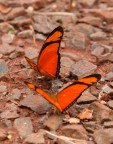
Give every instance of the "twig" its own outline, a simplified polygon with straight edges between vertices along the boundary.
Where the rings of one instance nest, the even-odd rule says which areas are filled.
[[[63,136],[59,136],[45,130],[45,132],[57,138],[69,143],[70,144],[87,144],[87,141],[83,140],[75,139],[69,137]]]
[[[43,15],[47,15],[45,16],[50,15],[57,15],[70,16],[75,16],[75,14],[74,13],[64,12],[34,12],[34,14]]]
[[[17,105],[19,105],[17,104],[19,103],[14,100],[9,99],[9,101]]]

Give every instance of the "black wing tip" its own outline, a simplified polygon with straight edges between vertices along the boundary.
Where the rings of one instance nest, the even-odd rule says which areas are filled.
[[[24,56],[25,59],[28,59],[28,57]]]
[[[64,31],[62,26],[60,26],[56,27],[53,31],[59,31],[63,33]]]
[[[25,58],[28,58],[26,55]]]
[[[27,86],[29,83],[30,82],[24,81],[24,82]]]
[[[56,26],[56,29],[60,29],[63,30],[63,27],[62,26],[58,26],[57,28]]]
[[[23,82],[27,85],[31,84],[33,83],[27,82],[29,81],[25,81]]]
[[[30,60],[27,56],[23,57],[27,60]]]
[[[94,74],[93,74],[86,76],[86,78],[91,77],[96,77],[98,82],[101,78],[101,75],[96,73]]]

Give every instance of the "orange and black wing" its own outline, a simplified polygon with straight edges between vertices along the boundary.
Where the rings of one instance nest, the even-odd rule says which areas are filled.
[[[82,93],[83,92],[92,85],[100,80],[101,76],[102,75],[96,74],[92,75],[90,75],[86,77],[81,79],[74,83],[70,85],[64,89],[56,95],[52,96],[52,97],[40,89],[35,86],[35,85],[27,83],[28,87],[33,89],[37,92],[39,93],[52,104],[57,107],[58,110],[62,112],[74,103],[74,102]]]
[[[25,82],[29,88],[33,89],[34,90],[38,93],[40,94],[47,100],[52,104],[58,109],[60,110],[58,111],[62,111],[62,110],[60,106],[56,100],[56,96],[55,94],[55,99],[50,95],[45,92],[39,88],[37,87],[33,84],[26,82]]]
[[[92,85],[100,80],[101,76],[102,75],[96,74],[92,74],[94,75],[90,75],[84,78],[80,79],[76,82],[70,85],[57,94],[57,102],[60,106],[61,110],[63,111],[67,108],[74,103],[74,102],[82,93],[83,92]]]
[[[37,64],[33,63],[32,60],[27,57],[25,57],[27,61],[31,66],[33,69],[37,70],[42,74],[48,77],[52,78],[52,79],[57,77],[59,73],[60,63],[60,55],[59,51],[60,45],[63,35],[63,28],[59,26],[60,27],[55,28],[49,35],[46,40],[39,54],[38,61],[37,59]]]
[[[59,51],[60,45],[63,35],[63,28],[59,26],[60,27],[55,28],[49,35],[46,40],[39,54],[39,55],[37,63],[39,72],[46,76],[51,78],[55,78],[57,77],[59,73],[60,63],[60,55]]]
[[[32,68],[37,71],[38,70],[38,66],[33,62],[32,61],[32,60],[27,57],[25,57],[25,58]]]

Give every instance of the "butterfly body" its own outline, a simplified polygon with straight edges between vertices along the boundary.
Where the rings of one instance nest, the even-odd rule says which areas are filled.
[[[49,35],[46,40],[40,52],[38,57],[37,64],[33,63],[32,60],[27,57],[25,57],[27,61],[31,66],[34,70],[38,71],[43,75],[52,79],[56,78],[57,77],[59,73],[60,63],[60,55],[59,51],[60,45],[63,35],[63,28],[59,26],[60,27],[55,28]]]

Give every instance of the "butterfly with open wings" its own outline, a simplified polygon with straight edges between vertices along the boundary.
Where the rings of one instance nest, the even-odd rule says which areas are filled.
[[[90,75],[81,79],[80,79],[77,81],[68,86],[58,93],[54,95],[50,95],[45,92],[41,89],[37,87],[33,84],[26,82],[27,86],[32,89],[36,91],[36,92],[40,94],[47,100],[52,104],[61,112],[62,112],[74,103],[75,100],[87,89],[95,83],[99,81],[101,77],[101,75],[99,74],[93,74],[91,75]]]

